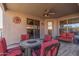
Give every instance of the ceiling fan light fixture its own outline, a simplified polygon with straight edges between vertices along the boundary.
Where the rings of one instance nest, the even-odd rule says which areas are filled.
[[[45,14],[42,16],[46,17],[49,17],[49,14]]]
[[[45,9],[45,11],[43,15],[45,17],[50,17],[56,14],[55,10],[53,9]]]
[[[49,15],[47,14],[43,15],[46,17]]]

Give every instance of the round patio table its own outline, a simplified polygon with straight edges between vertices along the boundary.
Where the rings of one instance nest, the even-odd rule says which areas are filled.
[[[37,39],[31,39],[23,41],[20,42],[20,46],[24,48],[25,50],[24,55],[29,56],[31,56],[32,55],[31,50],[32,48],[36,48],[41,45],[42,41]]]

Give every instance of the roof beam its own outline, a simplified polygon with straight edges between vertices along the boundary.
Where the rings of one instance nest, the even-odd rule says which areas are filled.
[[[8,9],[6,3],[2,3],[5,11]]]

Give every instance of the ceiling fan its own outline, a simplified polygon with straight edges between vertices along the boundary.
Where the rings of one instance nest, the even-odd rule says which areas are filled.
[[[54,9],[45,9],[44,12],[43,16],[45,17],[49,17],[55,15],[56,13]]]

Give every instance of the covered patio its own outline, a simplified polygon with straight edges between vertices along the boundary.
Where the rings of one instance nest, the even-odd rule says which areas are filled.
[[[2,11],[0,15],[3,17],[0,20],[0,56],[21,56],[19,55],[24,56],[79,56],[79,45],[78,47],[79,43],[79,4],[77,3],[1,3],[0,5],[1,11]]]

